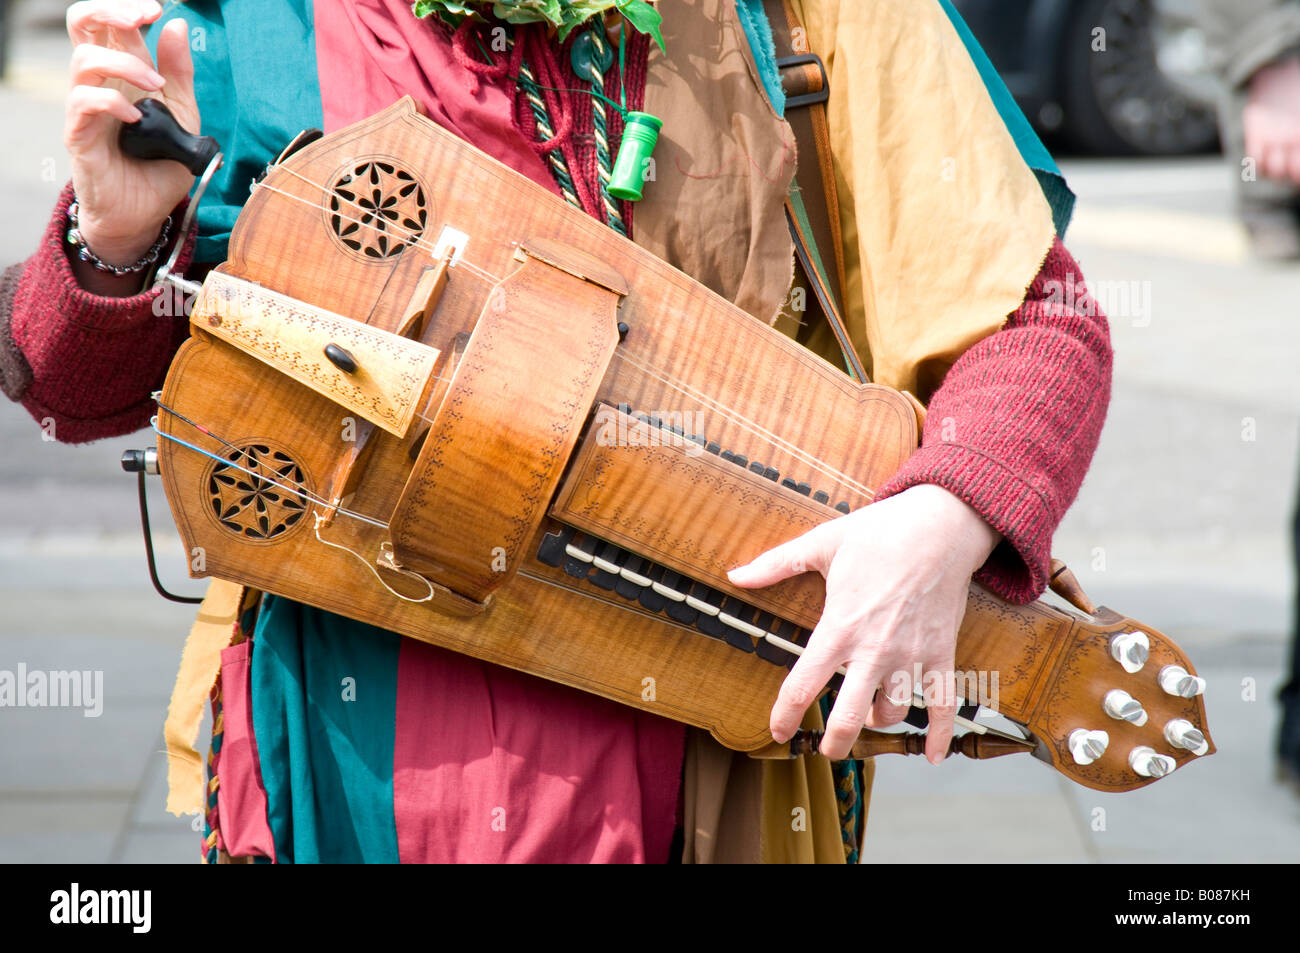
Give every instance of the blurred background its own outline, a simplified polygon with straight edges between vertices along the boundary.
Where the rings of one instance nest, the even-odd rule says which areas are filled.
[[[1290,548],[1300,432],[1300,246],[1291,198],[1242,166],[1239,125],[1252,85],[1299,47],[1277,49],[1242,80],[1223,54],[1225,20],[1255,0],[955,0],[1024,110],[1054,152],[1079,202],[1066,240],[1110,318],[1116,358],[1112,408],[1092,470],[1054,542],[1094,601],[1149,623],[1177,640],[1210,683],[1205,698],[1218,754],[1144,790],[1121,796],[1097,795],[1027,757],[929,766],[920,759],[881,758],[872,802],[865,861],[1294,861],[1300,858],[1300,787],[1280,776],[1276,750],[1295,599]],[[103,671],[104,713],[89,719],[78,710],[0,708],[0,862],[193,862],[199,858],[198,824],[166,814],[161,724],[193,609],[158,599],[147,579],[133,480],[117,464],[123,450],[153,443],[146,433],[76,448],[47,441],[21,406],[0,403],[0,669]],[[31,254],[69,171],[61,140],[68,51],[61,0],[0,0],[0,100],[4,145],[0,152],[0,266]],[[161,572],[171,590],[197,595],[203,584],[188,580],[159,486],[151,499]]]

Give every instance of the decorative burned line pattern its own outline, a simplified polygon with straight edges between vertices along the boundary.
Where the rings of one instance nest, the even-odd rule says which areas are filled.
[[[595,330],[586,339],[579,370],[570,380],[560,407],[563,412],[550,422],[549,435],[528,470],[520,495],[522,510],[509,515],[509,530],[503,541],[508,566],[516,566],[526,538],[530,537],[550,497],[549,486],[558,479],[566,442],[573,442],[589,406],[584,397],[591,393],[593,375],[604,370],[608,341]],[[419,512],[434,495],[445,467],[445,454],[452,445],[464,416],[462,409],[473,398],[481,380],[491,386],[492,376],[499,369],[486,360],[498,346],[506,329],[490,321],[481,321],[467,350],[442,413],[426,441],[426,463],[419,477],[415,477],[407,512]],[[407,518],[397,524],[395,540],[402,548],[414,548],[423,520]],[[480,585],[489,586],[500,577],[498,573],[483,573],[474,578]],[[563,378],[552,390],[558,390]]]
[[[437,351],[345,317],[304,307],[283,295],[216,272],[205,283],[204,298],[192,317],[211,333],[251,354],[336,402],[397,433],[404,432],[436,359]],[[368,364],[391,372],[392,393],[369,390],[329,364],[323,353],[325,343],[335,343],[355,352],[364,370]],[[322,342],[320,354],[308,354],[283,340],[276,332],[285,324],[299,329],[313,340]],[[377,378],[367,375],[368,382]]]

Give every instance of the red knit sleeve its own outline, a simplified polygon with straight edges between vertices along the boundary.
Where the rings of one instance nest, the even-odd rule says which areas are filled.
[[[132,432],[146,425],[154,409],[149,395],[160,387],[173,354],[189,330],[185,318],[154,314],[154,303],[161,292],[152,290],[127,298],[100,297],[83,290],[76,281],[64,248],[67,209],[72,197],[71,185],[65,188],[36,253],[23,264],[8,270],[0,282],[0,382],[6,395],[21,402],[38,421],[53,423],[53,437],[62,442],[78,443]],[[186,267],[193,243],[190,239],[177,265]],[[178,226],[185,207],[184,201],[172,215]]]
[[[1011,315],[1003,329],[971,347],[952,367],[930,402],[921,446],[876,497],[881,499],[923,482],[945,487],[977,510],[1005,539],[974,578],[1014,602],[1028,602],[1042,594],[1048,583],[1051,537],[1074,499],[1097,445],[1110,397],[1112,355],[1106,319],[1087,292],[1077,264],[1058,237],[1019,309]]]

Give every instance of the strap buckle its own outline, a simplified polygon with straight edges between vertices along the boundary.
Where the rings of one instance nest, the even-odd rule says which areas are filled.
[[[797,108],[826,102],[829,97],[829,81],[824,62],[815,54],[809,53],[776,58],[776,65],[781,76],[783,90],[789,92],[786,69],[794,67],[815,64],[820,72],[820,86],[815,91],[786,96],[786,108]],[[805,88],[801,83],[796,89]]]

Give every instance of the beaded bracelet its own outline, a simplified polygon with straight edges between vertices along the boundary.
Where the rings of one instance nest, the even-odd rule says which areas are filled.
[[[68,243],[77,249],[77,254],[80,259],[91,264],[96,270],[114,275],[119,277],[142,272],[156,262],[169,239],[172,225],[172,216],[168,216],[162,225],[161,234],[148,251],[135,263],[125,266],[117,266],[106,263],[91,251],[84,241],[79,229],[79,203],[75,200],[68,206],[67,215],[69,227],[65,237]]]

